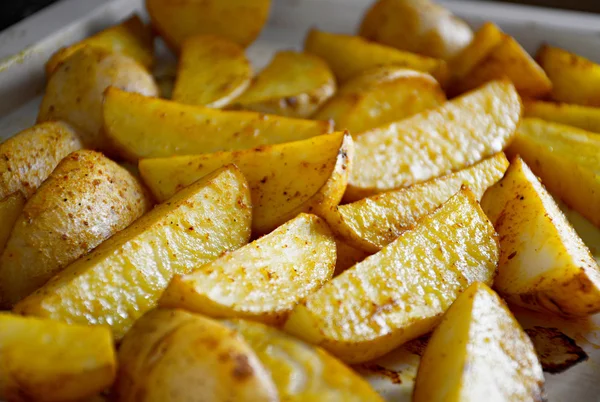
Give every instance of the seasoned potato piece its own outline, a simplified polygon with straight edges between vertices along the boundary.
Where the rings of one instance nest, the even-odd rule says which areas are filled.
[[[16,192],[1,200],[0,201],[0,253],[2,253],[14,226],[14,225],[22,210],[25,203],[25,199],[21,193]]]
[[[408,341],[425,334],[434,328],[442,314],[463,290],[476,281],[491,283],[494,275],[499,254],[499,248],[494,229],[479,206],[473,194],[468,190],[462,190],[413,229],[404,233],[394,242],[336,277],[295,307],[285,325],[287,331],[309,342],[322,346],[348,363],[359,363],[379,357]]]
[[[246,90],[251,82],[253,72],[249,61],[245,56],[243,48],[237,44],[224,38],[213,35],[199,35],[188,38],[183,42],[179,62],[176,81],[172,96],[173,101],[194,105],[201,105],[218,108],[226,106]]]
[[[106,135],[122,156],[134,161],[140,158],[176,156],[251,148],[256,146],[301,140],[331,132],[330,122],[302,120],[242,111],[224,111],[196,106],[185,105],[110,88],[106,93],[103,111]]]
[[[345,190],[353,154],[353,146],[351,136],[343,133],[335,133],[306,140],[239,151],[192,156],[140,160],[139,166],[142,177],[158,200],[164,200],[184,187],[217,168],[232,163],[236,164],[248,179],[252,195],[253,213],[253,234],[263,234],[268,232],[302,212],[307,212],[319,215],[339,202]]]
[[[473,92],[451,101],[437,108],[426,111],[404,120],[371,130],[354,137],[356,148],[354,163],[361,168],[352,170],[345,199],[352,201],[385,191],[410,186],[466,167],[503,150],[514,136],[521,114],[521,105],[519,97],[513,85],[506,81],[495,81]]]
[[[412,400],[416,402],[475,402],[489,400],[492,394],[493,400],[504,401],[544,401],[543,385],[544,381],[543,372],[532,343],[503,301],[487,285],[480,283],[473,283],[450,307],[428,343],[420,364]]]
[[[539,118],[548,121],[568,125],[596,133],[600,133],[600,108],[561,103],[548,102],[532,100],[526,100],[524,103],[524,117]]]
[[[277,389],[268,373],[252,349],[239,334],[218,322],[199,315],[194,315],[178,310],[157,309],[150,312],[137,321],[125,337],[119,350],[119,375],[114,388],[117,400],[121,402],[137,401],[142,402],[221,401],[257,402],[278,401]]]
[[[464,78],[477,65],[495,48],[502,42],[504,35],[502,31],[493,22],[485,22],[475,34],[470,44],[452,58],[449,63],[450,73],[454,80]]]
[[[43,287],[16,305],[15,311],[22,314],[41,316],[73,323],[102,324],[110,325],[116,339],[120,339],[136,319],[155,306],[159,298],[173,275],[186,273],[216,258],[224,252],[235,249],[246,243],[250,235],[251,212],[248,186],[242,174],[235,167],[228,167],[211,174],[188,187],[97,247],[93,252],[79,259],[62,271]]]
[[[160,299],[159,305],[163,307],[180,308],[218,318],[227,317],[237,317],[248,318],[271,324],[279,324],[283,322],[293,307],[311,293],[319,288],[333,276],[336,260],[336,248],[334,239],[325,221],[313,215],[301,214],[258,240],[201,267],[186,275],[179,275],[174,277]]]
[[[111,334],[108,328],[70,325],[51,320],[26,317],[0,312],[0,398],[9,401],[27,401],[56,402],[73,401],[92,396],[112,384],[116,373],[116,358]]]
[[[362,250],[356,248],[343,241],[336,237],[336,264],[334,274],[335,277],[347,269],[355,265],[363,260],[370,255]]]
[[[393,66],[384,66],[365,72],[348,81],[313,117],[318,120],[333,120],[337,129],[347,129],[354,134],[386,124],[403,119],[421,111],[435,107],[446,101],[446,97],[438,82],[429,74]]]

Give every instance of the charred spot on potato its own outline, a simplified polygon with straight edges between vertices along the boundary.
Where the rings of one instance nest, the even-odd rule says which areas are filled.
[[[415,354],[419,356],[422,356],[426,348],[432,334],[428,334],[413,340],[405,344],[404,348],[411,353]]]
[[[569,337],[556,328],[549,328],[537,326],[525,330],[532,342],[538,355],[544,371],[554,374],[561,373],[581,362],[586,361],[588,357],[587,353],[580,347],[576,344],[575,340]]]

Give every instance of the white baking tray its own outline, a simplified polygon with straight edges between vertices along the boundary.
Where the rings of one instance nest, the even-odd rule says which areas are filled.
[[[43,90],[45,81],[43,66],[48,57],[60,47],[77,41],[123,19],[135,11],[145,17],[141,0],[63,0],[0,34],[0,141],[35,123],[40,94]],[[442,2],[474,27],[488,20],[494,21],[521,43],[528,51],[533,52],[544,42],[563,47],[600,62],[600,16],[588,14],[486,2],[446,0]],[[264,66],[275,50],[300,47],[308,28],[315,27],[334,32],[353,33],[365,10],[370,4],[371,0],[275,0],[270,22],[259,39],[248,51],[250,58],[257,68]],[[558,328],[578,342],[591,358],[561,374],[546,374],[548,400],[552,402],[575,401],[579,402],[600,401],[600,315],[586,320],[572,321],[550,318],[520,310],[517,315],[525,327],[536,325]],[[391,381],[390,376],[375,374],[367,375],[368,380],[390,401],[410,401],[410,394],[419,359],[417,355],[402,348],[374,363],[395,372],[396,381]],[[593,251],[600,256],[600,231],[573,212],[566,211],[572,222]],[[173,63],[172,59],[165,55],[160,62]]]

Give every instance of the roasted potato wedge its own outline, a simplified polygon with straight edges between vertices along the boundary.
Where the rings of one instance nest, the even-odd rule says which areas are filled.
[[[519,402],[544,400],[543,384],[544,380],[542,368],[530,339],[502,300],[487,285],[480,283],[473,283],[449,308],[440,324],[435,330],[426,348],[420,364],[412,400],[416,402],[471,402],[488,400],[492,394],[492,399]]]
[[[26,200],[21,193],[17,192],[8,196],[0,201],[0,254],[2,253],[9,238],[15,223],[20,215]]]
[[[331,132],[331,123],[322,121],[313,121],[265,115],[254,112],[236,111],[224,111],[196,106],[185,105],[110,88],[106,93],[103,111],[106,134],[119,154],[133,162],[140,158],[163,157],[245,149],[265,145],[301,140]]]
[[[43,287],[16,305],[14,310],[20,314],[40,316],[72,323],[105,324],[110,326],[116,339],[120,339],[137,319],[147,311],[154,307],[173,275],[186,273],[216,258],[224,252],[235,249],[246,243],[249,239],[251,219],[250,196],[247,183],[242,174],[235,167],[227,167],[207,176],[188,187],[97,247],[93,252],[77,260],[56,276]]]
[[[499,247],[493,227],[481,209],[473,194],[468,190],[462,190],[412,230],[406,232],[388,246],[333,279],[294,308],[285,325],[285,330],[309,342],[323,347],[349,363],[359,363],[379,357],[406,342],[425,334],[434,328],[442,314],[463,290],[476,281],[492,283],[499,255]]]
[[[422,112],[407,119],[374,129],[355,136],[356,152],[354,162],[361,169],[354,169],[351,173],[345,198],[349,201],[353,201],[382,192],[405,187],[441,176],[466,167],[503,150],[513,138],[521,115],[521,105],[519,97],[513,85],[506,81],[496,81],[486,85],[479,89],[447,103],[437,108]]]
[[[343,241],[336,237],[336,264],[334,274],[335,277],[347,269],[355,265],[363,260],[371,254],[356,248]]]
[[[8,401],[28,401],[55,402],[74,401],[93,396],[113,383],[116,372],[116,359],[112,336],[108,328],[64,324],[53,320],[26,317],[0,312],[0,399]]]
[[[571,126],[596,133],[600,133],[600,108],[584,106],[573,104],[548,102],[533,100],[526,100],[524,103],[524,117],[528,117],[537,118],[548,121]]]
[[[450,73],[453,80],[459,80],[463,78],[475,68],[481,61],[485,59],[488,54],[502,42],[504,35],[502,31],[493,22],[485,22],[474,35],[473,39],[470,44],[452,58],[449,62]]]
[[[158,200],[164,200],[191,183],[217,168],[232,163],[236,164],[248,179],[252,195],[253,213],[252,229],[254,234],[265,234],[302,212],[307,212],[319,215],[339,202],[345,190],[353,154],[353,145],[350,135],[342,133],[336,133],[324,136],[320,136],[306,140],[239,151],[192,156],[150,159],[142,159],[139,164],[141,176]]]

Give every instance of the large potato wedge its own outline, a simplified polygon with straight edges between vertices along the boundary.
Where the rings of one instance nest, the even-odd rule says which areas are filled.
[[[41,286],[67,265],[90,251],[106,239],[126,227],[151,208],[149,196],[140,181],[123,168],[99,153],[88,150],[80,150],[73,153],[63,159],[49,177],[26,203],[14,226],[0,259],[0,306],[9,307]]]
[[[121,402],[166,402],[199,401],[224,402],[228,401],[251,402],[274,402],[279,400],[277,390],[270,376],[252,349],[237,332],[216,321],[197,315],[193,315],[180,310],[157,309],[146,314],[137,321],[122,341],[119,351],[119,375],[114,388],[117,400]]]
[[[185,156],[169,158],[142,159],[139,164],[140,172],[144,181],[159,200],[165,199],[209,172],[222,166],[232,163],[236,164],[248,179],[252,195],[253,213],[253,234],[263,234],[268,232],[302,212],[312,213],[319,215],[339,202],[345,190],[353,154],[353,146],[351,136],[343,133],[336,133],[301,141],[276,145],[259,147],[254,149],[193,156]]]
[[[0,312],[0,399],[8,401],[28,401],[55,402],[74,401],[89,397],[111,386],[116,374],[116,359],[111,332],[107,328],[70,325],[51,320],[20,316]]]
[[[479,89],[447,103],[437,108],[422,112],[407,119],[365,132],[354,137],[356,146],[355,165],[361,168],[352,170],[345,198],[350,202],[378,193],[408,186],[435,178],[466,167],[503,150],[514,136],[521,114],[521,105],[519,97],[513,85],[506,81],[496,81],[486,85]]]
[[[524,117],[528,117],[537,118],[548,121],[571,126],[596,133],[600,133],[600,108],[584,106],[573,104],[548,102],[533,100],[524,100]]]
[[[454,56],[449,62],[450,73],[453,80],[459,80],[465,77],[477,65],[503,40],[504,36],[503,32],[493,22],[485,22],[478,30],[475,34],[471,43],[467,46],[459,53]]]
[[[544,380],[543,372],[532,343],[503,301],[485,284],[475,282],[450,307],[429,341],[420,364],[412,400],[416,402],[473,402],[489,400],[523,402],[544,400],[543,384]]]
[[[438,106],[446,101],[446,97],[438,82],[429,74],[393,66],[385,66],[370,70],[351,79],[343,85],[340,89],[313,117],[318,120],[333,120],[337,129],[348,129],[351,133],[355,134],[408,117],[424,110]]]
[[[308,118],[326,101],[335,93],[336,87],[335,77],[326,62],[313,54],[290,51],[282,51],[275,54],[272,60],[253,80],[250,86],[235,102],[235,106],[244,109],[292,117]]]
[[[565,315],[584,316],[600,311],[600,269],[590,252],[566,219],[553,199],[526,164],[518,156],[511,164],[504,179],[488,190],[481,202],[482,207],[494,225],[500,237],[501,251],[498,274],[493,285],[501,294],[510,301],[533,309]]]
[[[160,307],[179,308],[218,318],[229,317],[247,318],[271,324],[279,324],[283,322],[293,307],[311,293],[319,288],[333,276],[336,260],[336,248],[335,241],[325,221],[313,215],[301,214],[258,240],[201,267],[188,274],[175,276],[163,294],[159,302]]]
[[[278,116],[263,115],[255,112],[235,111],[224,111],[198,106],[191,106],[126,92],[110,87],[106,94],[103,110],[106,134],[111,141],[113,146],[122,156],[134,161],[140,158],[162,157],[244,149],[265,145],[301,140],[331,132],[330,122],[295,119]]]
[[[473,194],[468,190],[463,190],[422,221],[413,230],[405,232],[394,242],[333,279],[294,308],[285,325],[285,330],[309,342],[323,347],[347,362],[356,363],[367,361],[381,356],[408,341],[425,334],[434,328],[442,314],[463,290],[476,281],[492,283],[499,255],[499,247],[493,227],[481,209]]]
[[[21,193],[17,192],[8,196],[0,201],[0,254],[2,253],[9,238],[15,223],[20,215],[26,200]]]
[[[228,167],[211,174],[188,187],[97,247],[93,252],[79,259],[62,271],[43,287],[16,305],[14,310],[20,314],[40,316],[72,323],[105,324],[110,326],[116,339],[120,339],[136,319],[155,306],[159,298],[173,275],[186,273],[216,258],[224,252],[235,249],[246,243],[250,236],[251,211],[249,189],[243,176],[236,168]]]

